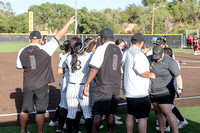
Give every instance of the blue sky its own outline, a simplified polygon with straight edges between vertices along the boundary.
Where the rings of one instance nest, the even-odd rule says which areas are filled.
[[[143,0],[77,0],[77,8],[79,9],[83,7],[87,7],[90,10],[95,10],[93,9],[100,10],[107,8],[116,9],[120,7],[120,8],[124,9],[130,4],[136,3],[134,4],[139,5],[141,5],[141,1]],[[39,5],[43,3],[49,2],[52,3],[62,4],[66,4],[74,8],[75,8],[75,0],[1,0],[4,2],[10,2],[13,10],[16,14],[18,14],[22,13],[27,12],[28,8],[32,5],[34,4]]]

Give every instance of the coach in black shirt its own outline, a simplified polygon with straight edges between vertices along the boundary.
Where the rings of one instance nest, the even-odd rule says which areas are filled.
[[[26,133],[26,124],[28,120],[29,115],[29,111],[30,112],[34,111],[34,106],[35,104],[36,114],[36,124],[37,122],[38,133],[43,133],[44,121],[45,117],[44,113],[45,113],[48,106],[49,96],[49,90],[48,83],[53,82],[54,82],[54,79],[51,64],[51,57],[59,45],[59,41],[64,35],[67,31],[70,25],[75,21],[73,16],[68,22],[49,42],[44,45],[41,45],[42,40],[41,33],[38,31],[34,31],[30,33],[29,42],[31,43],[26,47],[21,49],[18,54],[16,67],[19,69],[24,69],[23,78],[23,101],[22,110],[20,115],[21,133]]]
[[[92,133],[97,133],[100,126],[101,125],[102,115],[106,115],[107,117],[108,132],[113,133],[114,131],[115,120],[114,115],[115,114],[117,110],[120,91],[121,83],[121,71],[120,71],[122,56],[120,49],[117,47],[113,41],[113,32],[111,29],[107,28],[103,28],[100,33],[101,41],[103,45],[99,46],[96,50],[89,65],[90,65],[91,68],[90,73],[87,80],[85,84],[84,93],[84,95],[88,96],[88,89],[89,91],[88,85],[94,77],[94,111],[95,117],[94,117]]]

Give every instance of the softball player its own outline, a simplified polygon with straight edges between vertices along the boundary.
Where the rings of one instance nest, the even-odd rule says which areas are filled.
[[[89,97],[84,96],[83,93],[84,84],[86,81],[90,70],[89,63],[93,54],[92,53],[88,53],[85,51],[87,46],[87,44],[86,43],[76,42],[71,53],[66,59],[66,63],[69,69],[69,82],[67,90],[67,96],[66,94],[67,100],[68,109],[67,122],[67,132],[72,132],[72,124],[74,121],[79,104],[80,105],[83,112],[84,118],[85,116],[85,121],[87,132],[87,133],[91,133],[92,123],[92,107]]]

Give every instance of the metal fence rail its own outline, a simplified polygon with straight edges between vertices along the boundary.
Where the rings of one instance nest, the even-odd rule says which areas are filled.
[[[28,43],[29,35],[30,34],[0,34],[0,44],[11,43],[9,44],[18,43]],[[185,40],[183,36],[184,35],[165,35],[167,38],[167,44],[172,48],[182,48],[182,46],[185,46]],[[80,34],[76,35],[65,35],[60,41],[61,43],[68,39],[68,40],[72,37],[77,36],[84,40],[89,37],[91,37],[95,38],[99,35],[95,34]],[[132,34],[118,34],[114,35],[114,41],[118,39],[122,39],[130,43],[131,38]],[[144,35],[145,39],[145,45],[152,47],[153,46],[152,41],[152,39],[153,35]],[[49,40],[55,35],[47,35],[47,40]],[[161,35],[156,35],[159,36],[163,36]]]

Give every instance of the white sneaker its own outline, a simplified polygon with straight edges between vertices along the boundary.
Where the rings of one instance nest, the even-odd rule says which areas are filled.
[[[122,118],[120,117],[116,115],[115,114],[115,119],[120,120]]]
[[[164,131],[166,132],[170,132],[170,126],[166,127],[165,127]],[[160,131],[159,127],[154,128],[158,131]]]
[[[180,122],[177,118],[177,123],[179,123]]]
[[[105,127],[102,125],[98,128],[101,129]]]
[[[123,122],[116,119],[115,120],[115,124],[118,125],[122,125],[123,123]]]
[[[104,114],[102,117],[102,120],[105,120],[106,118],[106,116]]]
[[[187,125],[189,124],[185,118],[184,121],[180,121],[178,124],[178,129],[182,129],[183,128]]]
[[[156,120],[156,125],[159,126],[158,120]]]
[[[63,128],[66,129],[66,124],[65,122]]]
[[[79,123],[80,124],[85,124],[85,120],[82,116]]]
[[[139,119],[135,119],[135,122],[138,123],[139,121]]]
[[[57,126],[57,122],[53,122],[52,119],[49,124],[49,126],[53,126],[51,127]]]

